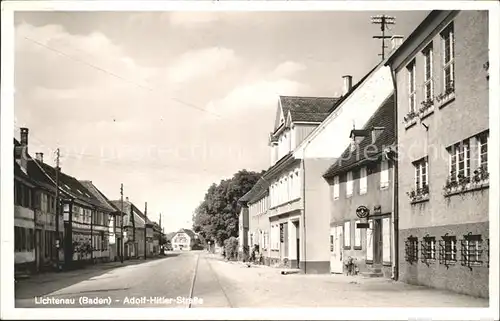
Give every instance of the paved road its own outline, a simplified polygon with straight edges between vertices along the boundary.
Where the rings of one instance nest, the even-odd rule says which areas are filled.
[[[35,280],[20,281],[16,289],[16,307],[20,308],[29,307],[46,308],[79,307],[162,307],[185,308],[208,307],[231,307],[219,282],[219,278],[213,269],[209,260],[204,252],[184,252],[182,253],[170,253],[168,257],[149,261],[127,262],[125,266],[116,265],[106,269],[97,267],[88,271],[75,271],[68,275],[61,274],[61,277],[46,281]]]
[[[170,253],[166,258],[107,263],[95,265],[82,270],[34,276],[30,279],[21,281],[16,284],[16,307],[46,307],[50,308],[73,307],[109,307],[134,307],[186,308],[221,307],[249,307],[271,308],[286,307],[488,307],[488,300],[424,287],[411,285],[382,278],[363,278],[359,276],[331,275],[305,275],[299,274],[281,275],[279,269],[261,266],[250,266],[237,262],[229,262],[222,260],[219,256],[201,252]],[[36,304],[34,297],[39,302],[41,298],[74,299],[75,303],[63,304]],[[85,298],[97,300],[102,299],[104,304],[79,302]]]

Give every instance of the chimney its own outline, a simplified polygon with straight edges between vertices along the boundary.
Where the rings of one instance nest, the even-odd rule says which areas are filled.
[[[42,163],[43,163],[43,153],[39,152],[40,153],[36,153],[36,160]]]
[[[374,144],[376,140],[379,136],[385,129],[385,127],[373,127],[371,133],[372,139],[371,143]]]
[[[342,77],[343,79],[343,94],[341,95],[345,95],[351,90],[352,86],[352,76],[350,75],[346,75]]]
[[[127,203],[129,200],[129,198],[127,196],[125,200]]]
[[[391,52],[395,50],[402,44],[404,37],[400,35],[394,35],[390,38],[391,42]]]
[[[28,146],[28,137],[29,129],[24,127],[22,128],[20,128],[20,142],[22,146]]]

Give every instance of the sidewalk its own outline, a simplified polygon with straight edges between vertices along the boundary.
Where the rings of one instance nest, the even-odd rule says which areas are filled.
[[[412,285],[383,278],[365,278],[361,276],[331,275],[309,275],[299,274],[281,275],[281,269],[264,266],[252,266],[248,268],[245,264],[234,262],[229,262],[214,258],[207,258],[219,276],[221,283],[230,297],[234,307],[486,307],[490,305],[488,300],[425,287]]]
[[[68,286],[106,273],[110,270],[123,267],[150,262],[161,259],[168,258],[169,256],[150,257],[146,260],[143,258],[126,260],[122,263],[119,261],[115,261],[104,263],[100,263],[93,265],[89,265],[79,269],[59,272],[48,272],[31,275],[29,278],[17,280],[15,284],[15,299],[33,298],[35,296],[39,296],[48,294]]]

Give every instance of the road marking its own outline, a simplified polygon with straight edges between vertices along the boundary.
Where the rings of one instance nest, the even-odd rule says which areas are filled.
[[[200,258],[200,254],[198,254],[194,270],[192,281],[189,294],[189,298],[191,299],[193,298],[194,286],[195,284],[198,267],[199,262]],[[189,301],[187,309],[188,308],[191,308],[192,303],[190,302]],[[190,301],[192,300],[188,300]]]

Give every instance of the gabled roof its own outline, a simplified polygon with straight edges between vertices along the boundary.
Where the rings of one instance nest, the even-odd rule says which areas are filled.
[[[280,100],[283,111],[284,116],[287,116],[289,112],[292,117],[292,121],[317,121],[317,114],[327,114],[328,112],[336,102],[340,98],[328,97],[317,97],[295,96],[280,96]]]
[[[79,182],[96,198],[101,202],[103,208],[111,212],[116,212],[116,207],[112,206],[109,200],[91,181],[90,181],[83,180]]]
[[[61,187],[62,191],[74,198],[90,205],[101,207],[104,206],[100,201],[87,190],[77,179],[60,171],[59,174],[59,186]],[[54,182],[56,179],[56,170],[51,166],[47,164],[34,159],[31,160],[35,163],[35,166],[39,165],[43,172],[51,178]]]
[[[171,241],[173,237],[178,233],[176,232],[171,232],[166,234],[166,239],[167,241]]]
[[[371,134],[363,138],[355,150],[351,151],[350,147],[347,147],[340,158],[327,170],[323,176],[325,178],[330,178],[341,173],[345,172],[362,164],[370,158],[378,159],[376,157],[383,152],[383,148],[394,144],[395,140],[395,136],[394,129],[395,125],[394,110],[395,106],[394,101],[394,93],[384,102],[368,121],[363,129],[366,130],[370,130],[374,127],[385,127],[383,131],[378,136],[373,145]],[[367,148],[370,145],[374,147]]]
[[[127,200],[123,200],[123,226],[133,226],[134,222],[136,228],[144,228],[144,215],[134,204]],[[122,208],[122,200],[112,200],[111,202],[120,212]],[[131,216],[131,209],[133,209],[133,218]],[[132,218],[134,221],[132,223]]]
[[[251,190],[239,199],[240,204],[241,203],[253,203],[253,201],[259,199],[264,195],[269,192],[268,187],[269,189],[269,183],[266,179],[261,177],[254,185]]]
[[[183,228],[181,229],[177,232],[174,234],[183,233],[187,234],[190,238],[194,238],[196,234],[195,232],[190,229],[187,229]]]

